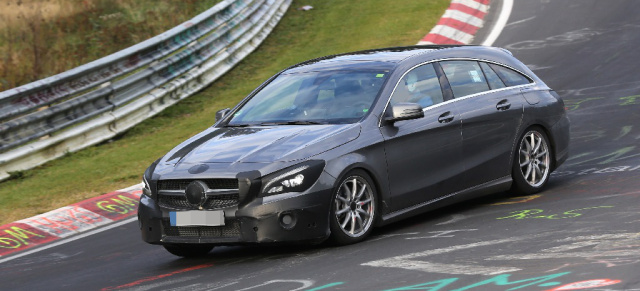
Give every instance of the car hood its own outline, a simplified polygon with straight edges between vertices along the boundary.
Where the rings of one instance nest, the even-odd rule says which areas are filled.
[[[349,124],[347,125],[298,125],[264,126],[237,128],[232,127],[210,128],[182,143],[171,151],[162,159],[164,163],[176,164],[217,163],[268,163],[278,161],[290,161],[308,158],[347,143],[357,138],[360,133],[360,124]]]

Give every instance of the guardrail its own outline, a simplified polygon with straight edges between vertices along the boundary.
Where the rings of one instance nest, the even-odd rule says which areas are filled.
[[[164,33],[119,52],[60,74],[0,93],[0,181],[9,178],[9,172],[29,169],[61,156],[109,139],[196,92],[216,80],[256,48],[274,28],[289,7],[291,0],[225,0],[192,19]]]

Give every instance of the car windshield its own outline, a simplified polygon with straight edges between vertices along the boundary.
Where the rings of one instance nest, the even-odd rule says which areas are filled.
[[[382,85],[388,74],[386,71],[321,71],[314,72],[283,74],[272,81],[256,94],[235,113],[232,119],[228,122],[227,126],[267,125],[286,124],[292,125],[353,123],[359,121],[370,109]]]

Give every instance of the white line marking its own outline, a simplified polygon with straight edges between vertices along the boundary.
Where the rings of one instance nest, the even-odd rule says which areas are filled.
[[[535,16],[521,20],[512,22],[505,25],[505,27],[514,25],[526,22],[532,20],[536,18],[536,16]]]
[[[640,249],[636,249],[640,244],[638,237],[640,237],[640,233],[622,233],[618,234],[603,234],[572,237],[555,241],[558,242],[575,242],[570,244],[562,245],[542,250],[538,253],[522,254],[502,255],[494,256],[484,260],[541,260],[561,258],[587,258],[610,257],[615,257],[619,258],[626,257],[640,258]],[[577,249],[582,250],[578,252],[568,252]]]
[[[470,249],[479,247],[512,242],[528,239],[536,236],[512,238],[494,240],[454,246],[449,247],[418,252],[368,262],[360,265],[366,266],[396,268],[435,273],[471,275],[493,275],[518,271],[522,269],[514,267],[494,267],[474,265],[445,264],[414,260],[417,258],[453,252],[460,250]]]
[[[387,238],[391,237],[407,235],[415,235],[420,233],[418,232],[412,232],[410,233],[403,233],[395,234],[381,235],[374,237],[371,238],[373,239],[369,239],[363,242],[364,243],[376,241]]]
[[[497,275],[499,274],[516,272],[521,270],[520,268],[510,267],[500,267],[465,265],[455,264],[435,263],[426,261],[408,260],[400,260],[392,262],[394,268],[400,268],[408,270],[413,270],[431,273],[439,273],[461,275]],[[384,265],[378,265],[382,267],[391,267],[391,263]],[[368,266],[376,266],[371,264]]]
[[[492,46],[499,36],[506,25],[512,11],[513,7],[513,0],[504,0],[501,12],[496,23],[488,37],[485,40],[482,45],[487,46]]]
[[[476,231],[479,229],[463,229],[459,230],[454,230],[436,231],[432,231],[427,233],[434,233],[434,235],[430,236],[414,237],[406,238],[404,238],[409,240],[416,239],[435,238],[446,238],[455,237],[455,235],[447,235],[455,232],[468,231]]]
[[[108,225],[104,227],[100,228],[75,236],[71,237],[49,244],[27,251],[8,257],[9,258],[0,259],[0,263],[7,262],[21,257],[35,253],[58,246],[64,244],[98,233],[118,227],[123,225],[137,220],[137,215],[128,219]]]
[[[164,289],[165,291],[169,291],[165,288],[159,288],[180,283],[192,280],[197,279],[202,276],[188,276],[186,277],[169,279],[165,281],[152,283],[150,284],[146,284],[139,286],[135,286],[131,288],[126,288],[121,291],[145,291],[154,289],[159,290]],[[190,288],[185,288],[188,286],[181,286],[172,290],[193,290]]]
[[[261,287],[275,283],[298,283],[302,284],[302,286],[295,289],[291,289],[291,291],[296,291],[306,289],[314,285],[315,281],[309,280],[272,280],[261,284],[246,288],[238,290],[237,291],[249,290],[254,288]]]
[[[437,225],[442,225],[451,224],[465,219],[468,218],[466,215],[458,214],[454,214],[450,216],[452,217],[450,220],[436,224]]]
[[[240,282],[232,282],[230,283],[221,285],[217,284],[210,284],[205,286],[206,288],[195,289],[191,289],[191,291],[211,291],[220,289],[228,287],[235,284],[237,284]]]
[[[518,241],[527,239],[529,237],[523,237],[519,238],[514,238],[500,239],[461,245],[452,246],[443,248],[424,251],[420,252],[412,253],[395,257],[394,258],[406,259],[410,259],[427,256],[447,253],[451,252],[479,247]]]
[[[216,290],[228,287],[229,286],[239,283],[240,282],[234,282],[226,284],[225,284],[221,286],[215,286],[208,289],[200,289],[203,290],[210,290],[208,291]]]
[[[492,257],[484,260],[498,260],[502,261],[523,260],[544,260],[549,259],[572,258],[585,258],[608,257],[636,257],[640,256],[640,252],[636,250],[630,250],[628,251],[624,251],[602,252],[598,251],[586,252],[558,253],[550,253],[528,254],[502,255]]]
[[[640,191],[634,191],[630,192],[627,192],[618,194],[599,196],[587,198],[580,198],[583,199],[588,200],[601,199],[612,198],[621,196],[625,196],[633,194],[640,194]]]
[[[617,234],[600,234],[581,236],[565,238],[566,239],[556,240],[559,242],[580,241],[581,240],[604,240],[627,239],[636,239],[640,238],[640,233],[621,233]],[[640,240],[637,241],[640,242]]]
[[[483,261],[545,260],[553,259],[580,258],[586,259],[605,258],[612,257],[627,260],[631,259],[635,260],[640,258],[640,241],[638,240],[640,233],[619,233],[617,234],[601,234],[577,236],[555,240],[556,243],[571,242],[567,244],[563,244],[541,250],[535,253],[528,253],[501,255],[484,258]],[[511,266],[484,266],[476,264],[463,265],[426,261],[421,258],[437,255],[441,255],[462,250],[469,250],[475,248],[535,239],[558,234],[552,231],[551,233],[541,234],[479,242],[406,254],[372,261],[361,264],[365,266],[397,268],[434,273],[470,275],[494,275],[518,271],[519,268]],[[570,252],[577,249],[577,252]]]

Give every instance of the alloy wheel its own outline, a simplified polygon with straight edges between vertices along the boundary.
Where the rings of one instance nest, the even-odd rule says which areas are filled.
[[[335,217],[342,231],[347,235],[351,237],[359,237],[366,233],[372,224],[375,212],[375,201],[373,191],[371,187],[363,177],[357,176],[350,176],[341,183],[334,201],[335,205]]]
[[[525,181],[532,187],[539,187],[545,182],[550,171],[550,152],[545,138],[538,131],[530,131],[524,136],[519,149],[519,162],[520,170]]]

